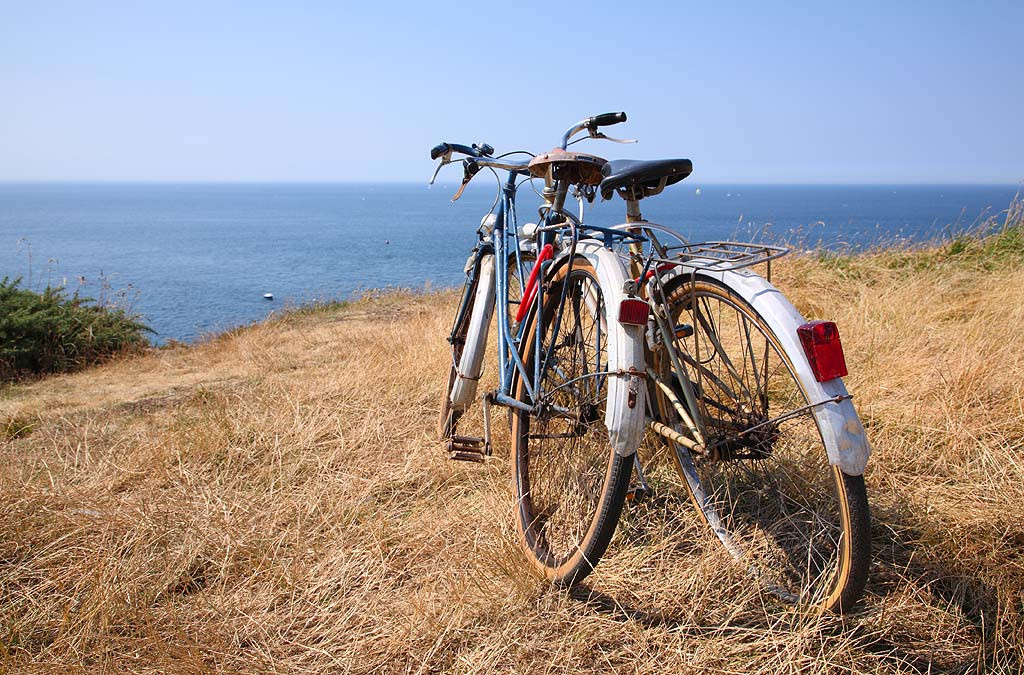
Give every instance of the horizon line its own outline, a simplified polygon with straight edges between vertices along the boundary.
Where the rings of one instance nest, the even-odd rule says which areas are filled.
[[[349,185],[421,185],[426,188],[449,188],[458,186],[456,182],[436,183],[431,187],[425,180],[379,180],[373,181],[357,180],[251,180],[165,179],[0,179],[0,185],[201,185],[246,186],[269,185],[320,186]],[[722,181],[718,180],[704,181],[687,181],[686,185],[715,186],[799,186],[804,187],[853,186],[878,187],[899,186],[944,186],[1011,187],[1024,188],[1024,178],[1017,181],[1006,182],[994,181],[928,181],[916,180],[879,182],[857,181],[842,182],[838,181]],[[470,190],[483,183],[466,186]]]

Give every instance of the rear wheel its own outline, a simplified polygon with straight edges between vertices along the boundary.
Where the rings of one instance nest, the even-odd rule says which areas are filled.
[[[695,506],[728,550],[768,589],[790,603],[839,611],[849,610],[863,592],[870,558],[869,515],[863,477],[846,475],[828,461],[820,429],[791,362],[771,328],[747,302],[714,280],[680,278],[665,290],[674,326],[692,326],[692,335],[686,328],[677,330],[673,344],[685,366],[705,430],[705,452],[701,454],[674,443],[677,468],[689,488]],[[656,366],[665,381],[670,381],[682,401],[684,390],[663,349],[657,353]],[[659,396],[660,414],[681,431],[680,419],[667,397]]]
[[[516,409],[512,419],[514,489],[518,533],[529,560],[549,579],[558,585],[573,585],[588,575],[606,550],[620,516],[632,466],[632,457],[621,457],[612,449],[604,422],[608,393],[607,307],[593,267],[583,258],[577,260],[570,271],[564,266],[554,273],[541,314],[542,354],[550,348],[550,359],[541,379],[543,409],[536,415]],[[525,380],[518,378],[514,394],[519,401],[532,403]],[[557,322],[558,306],[563,288],[567,291],[561,322]],[[531,346],[526,351],[524,361],[531,370],[535,355]],[[535,316],[527,320],[528,335],[533,336]]]

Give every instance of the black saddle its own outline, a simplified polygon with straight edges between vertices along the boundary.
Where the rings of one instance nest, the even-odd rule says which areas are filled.
[[[603,179],[600,184],[600,191],[603,199],[610,199],[614,192],[621,190],[627,198],[638,199],[658,193],[665,186],[680,182],[692,173],[692,162],[688,159],[668,159],[666,160],[613,160],[606,163],[602,168]]]

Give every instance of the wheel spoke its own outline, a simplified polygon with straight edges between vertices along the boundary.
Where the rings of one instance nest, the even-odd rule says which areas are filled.
[[[605,506],[609,463],[618,460],[611,450],[604,422],[607,394],[608,357],[606,345],[603,295],[592,271],[574,268],[563,283],[568,284],[560,322],[554,315],[561,296],[561,285],[553,284],[547,296],[552,310],[543,312],[543,339],[539,349],[551,351],[547,366],[542,375],[540,412],[536,415],[517,411],[518,431],[514,437],[521,526],[526,537],[528,553],[549,569],[557,569],[582,551],[584,560],[591,564],[600,552],[593,549],[591,527]],[[556,322],[559,326],[558,335],[552,333]],[[604,525],[614,529],[615,522]]]
[[[720,541],[745,565],[764,587],[784,598],[814,599],[823,603],[838,575],[843,534],[839,490],[813,413],[792,368],[772,333],[749,306],[716,284],[685,281],[666,293],[670,323],[689,322],[694,328],[692,336],[673,339],[674,346],[694,379],[699,411],[709,436],[705,455],[694,458],[683,448],[676,446],[678,468]],[[671,406],[662,408],[674,417]]]

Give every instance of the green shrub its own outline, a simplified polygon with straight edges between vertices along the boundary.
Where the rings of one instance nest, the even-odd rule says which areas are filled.
[[[138,316],[126,313],[123,309],[95,304],[91,298],[66,295],[63,288],[48,287],[41,293],[18,287],[21,280],[4,277],[0,282],[0,381],[19,379],[27,376],[70,371],[102,360],[116,354],[140,350],[149,344],[146,334],[152,330],[140,321]]]

